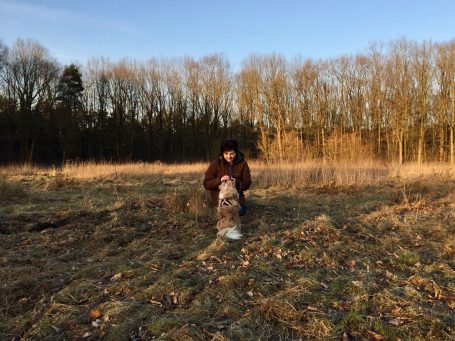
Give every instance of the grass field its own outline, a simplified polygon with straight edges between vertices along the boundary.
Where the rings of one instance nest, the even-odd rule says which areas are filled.
[[[247,196],[250,211],[241,219],[245,239],[234,242],[216,241],[215,210],[209,206],[201,183],[206,164],[180,165],[150,164],[110,165],[68,165],[62,169],[16,166],[0,168],[0,340],[49,340],[75,339],[136,340],[280,340],[296,339],[331,340],[452,340],[455,335],[455,169],[445,165],[407,166],[380,165],[375,163],[324,165],[316,163],[268,165],[252,161],[253,185]]]

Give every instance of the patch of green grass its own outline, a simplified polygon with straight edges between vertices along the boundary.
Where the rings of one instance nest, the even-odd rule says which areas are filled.
[[[160,317],[155,320],[147,325],[147,330],[151,333],[156,336],[161,336],[161,335],[181,326],[185,324],[173,318],[165,317]]]
[[[328,284],[331,291],[336,294],[343,294],[345,291],[349,283],[349,280],[347,279],[342,278],[338,280],[333,280]]]
[[[371,324],[371,330],[378,334],[382,336],[387,340],[396,340],[404,338],[407,335],[399,328],[393,327],[389,325],[388,325],[383,321],[379,319],[374,319],[374,320]]]
[[[408,266],[412,266],[418,263],[419,261],[419,256],[415,253],[411,251],[405,251],[399,254],[399,261]]]
[[[342,323],[341,323],[346,330],[355,331],[362,333],[364,331],[367,320],[366,313],[367,312],[363,309],[354,309],[350,308],[344,315],[342,319]]]

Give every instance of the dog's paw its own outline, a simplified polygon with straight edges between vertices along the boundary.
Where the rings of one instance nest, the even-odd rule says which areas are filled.
[[[241,233],[236,227],[231,227],[233,228],[226,228],[222,230],[217,233],[217,238],[234,240],[238,240],[242,238],[242,234]]]

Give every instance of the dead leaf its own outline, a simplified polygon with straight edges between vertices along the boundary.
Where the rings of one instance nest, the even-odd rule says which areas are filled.
[[[164,297],[164,301],[169,305],[178,305],[178,294],[174,292],[170,292],[170,293],[165,295]]]
[[[118,273],[114,275],[110,278],[111,279],[109,280],[116,281],[122,278],[123,276],[123,274],[122,273]]]
[[[443,295],[442,296],[442,291],[438,285],[433,281],[433,285],[434,297],[438,299],[440,299]]]
[[[360,288],[364,285],[363,284],[361,281],[352,281],[352,284],[357,287]]]
[[[372,339],[376,341],[379,341],[384,339],[384,337],[383,336],[372,331],[368,331],[368,336]]]
[[[102,315],[99,309],[92,309],[89,314],[90,316],[90,318],[95,319],[99,318]]]
[[[390,320],[387,322],[391,325],[396,326],[400,326],[403,322],[402,320],[398,318],[395,318]]]
[[[392,314],[393,315],[397,317],[401,315],[401,308],[399,307],[394,308],[391,312]]]
[[[161,306],[162,306],[162,303],[158,301],[150,299],[149,302],[153,304],[155,304]]]

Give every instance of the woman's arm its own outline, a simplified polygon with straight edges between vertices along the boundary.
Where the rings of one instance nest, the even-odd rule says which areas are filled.
[[[218,189],[218,188],[221,183],[220,177],[219,179],[218,176],[218,164],[217,160],[214,160],[210,165],[209,167],[205,173],[205,175],[203,183],[205,189],[208,190],[213,190]]]
[[[249,189],[252,181],[251,180],[251,175],[249,167],[246,161],[245,160],[242,169],[242,171],[241,175],[242,179],[240,182],[239,190],[244,191]]]

